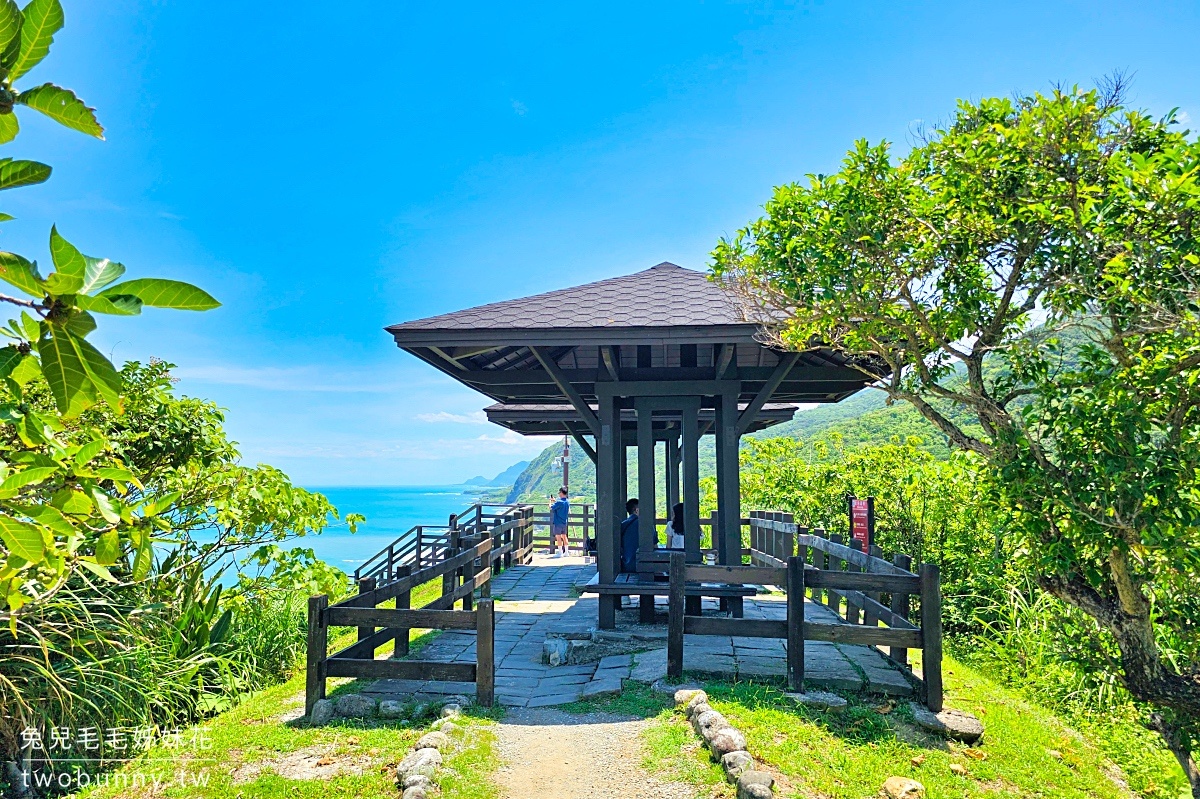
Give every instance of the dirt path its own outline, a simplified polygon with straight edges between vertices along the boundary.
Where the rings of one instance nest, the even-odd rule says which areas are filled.
[[[643,755],[640,734],[649,721],[602,714],[573,715],[546,708],[511,710],[497,727],[500,753],[504,763],[496,777],[504,799],[693,799],[697,792],[692,786],[662,781],[647,773],[641,766]]]

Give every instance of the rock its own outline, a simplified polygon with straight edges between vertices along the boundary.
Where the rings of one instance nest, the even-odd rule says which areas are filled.
[[[439,730],[447,735],[451,734],[458,730],[458,726],[454,723],[453,719],[448,717],[449,718],[440,718],[430,725],[432,730]]]
[[[695,696],[704,692],[698,688],[692,688],[678,688],[674,693],[674,700],[676,709],[685,713],[691,701]],[[708,697],[704,695],[704,701]]]
[[[411,719],[415,722],[419,722],[430,713],[430,704],[419,702],[413,705],[411,712]]]
[[[848,706],[847,700],[833,693],[821,691],[813,691],[800,693],[790,693],[784,694],[791,700],[804,707],[814,710],[833,712],[840,712]]]
[[[685,713],[689,716],[694,712],[694,708],[702,704],[707,705],[707,694],[702,690],[696,692],[687,702]]]
[[[414,750],[429,749],[433,749],[442,750],[447,748],[450,742],[448,737],[443,731],[435,731],[427,733],[420,738],[414,746]]]
[[[882,787],[883,794],[889,799],[922,799],[925,795],[924,785],[914,780],[898,776],[892,776],[887,779]]]
[[[984,736],[984,727],[981,721],[970,713],[950,709],[946,709],[936,714],[913,701],[910,706],[916,724],[926,730],[933,733],[969,744],[974,744]]]
[[[331,700],[325,699],[321,699],[316,702],[310,715],[309,722],[309,726],[322,726],[328,723],[334,717],[334,704]]]
[[[754,762],[752,756],[746,751],[742,750],[727,752],[721,759],[721,763],[726,775],[728,782],[735,784],[742,773],[753,768]]]
[[[737,782],[737,799],[770,799],[773,795],[772,791],[774,784],[773,777],[767,772],[752,770],[747,770],[740,775]]]
[[[413,787],[419,787],[423,788],[427,791],[432,791],[434,788],[433,782],[429,777],[422,774],[413,774],[404,778],[402,784],[402,788],[407,789]]]
[[[948,766],[950,771],[957,776],[963,777],[968,776],[969,773],[967,768],[961,764],[957,763],[952,763]]]
[[[717,711],[710,710],[693,716],[693,727],[697,733],[703,737],[706,741],[719,730],[724,729],[730,726],[729,722]]]
[[[426,788],[422,786],[414,785],[414,786],[404,789],[401,799],[427,799],[429,794]]]
[[[462,694],[456,694],[445,697],[441,702],[443,706],[450,704],[456,704],[462,707],[466,707],[472,703],[472,698]]]
[[[587,640],[572,639],[567,641],[567,648],[566,663],[572,665],[594,662],[599,659],[599,648],[590,638]]]
[[[372,716],[376,709],[376,700],[360,694],[345,694],[337,698],[334,703],[334,710],[338,716],[353,718],[366,718]]]
[[[461,715],[461,706],[457,704],[446,704],[441,708],[440,715],[443,718],[453,718]]]
[[[406,713],[406,707],[403,702],[396,700],[384,700],[379,703],[378,712],[380,718],[387,719],[401,719],[405,717]]]
[[[746,750],[746,741],[744,735],[732,726],[718,731],[708,741],[709,747],[715,760],[723,760],[724,756],[733,752]]]
[[[568,639],[556,638],[548,638],[543,642],[542,662],[552,667],[566,664],[568,659],[569,643]]]
[[[442,760],[440,752],[435,749],[419,749],[406,756],[396,767],[397,778],[402,781],[413,775],[421,775],[432,779],[437,768],[441,766]]]
[[[693,720],[699,715],[705,712],[711,711],[713,709],[705,702],[700,702],[690,706],[686,714],[689,720]]]

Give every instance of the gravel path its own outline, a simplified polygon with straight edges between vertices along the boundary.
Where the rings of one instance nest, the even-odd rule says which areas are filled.
[[[693,799],[697,792],[692,786],[659,780],[640,767],[643,757],[640,734],[650,721],[605,714],[573,715],[549,708],[510,710],[497,727],[500,754],[504,763],[496,777],[504,799],[653,799]]]

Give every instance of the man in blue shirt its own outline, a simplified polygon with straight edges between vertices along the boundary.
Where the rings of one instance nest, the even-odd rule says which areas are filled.
[[[637,569],[637,555],[639,539],[639,507],[638,499],[632,498],[626,502],[627,518],[620,523],[621,569],[622,573],[635,573]]]
[[[559,489],[558,499],[550,503],[549,507],[550,511],[551,533],[555,552],[561,551],[561,555],[566,555],[568,548],[568,533],[567,526],[569,510],[568,489],[564,486]]]

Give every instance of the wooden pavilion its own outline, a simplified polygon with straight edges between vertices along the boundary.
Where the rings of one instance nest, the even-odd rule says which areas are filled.
[[[698,442],[707,433],[715,436],[717,522],[712,541],[720,564],[741,564],[742,548],[738,452],[742,434],[791,418],[796,403],[837,402],[872,382],[867,374],[833,351],[781,352],[760,343],[758,326],[744,321],[721,287],[699,272],[664,262],[641,272],[548,293],[486,305],[387,327],[399,347],[497,402],[486,410],[490,420],[524,434],[572,434],[597,465],[597,559],[600,585],[599,626],[614,627],[619,567],[619,522],[625,516],[627,446],[638,448],[636,487],[641,507],[654,511],[660,484],[669,507],[677,498],[685,507],[686,561],[700,561],[699,477]],[[655,524],[641,524],[639,553],[652,552],[658,543]],[[665,444],[663,481],[656,474],[656,443]],[[642,601],[643,618],[654,606]],[[736,615],[741,600],[728,600]]]

